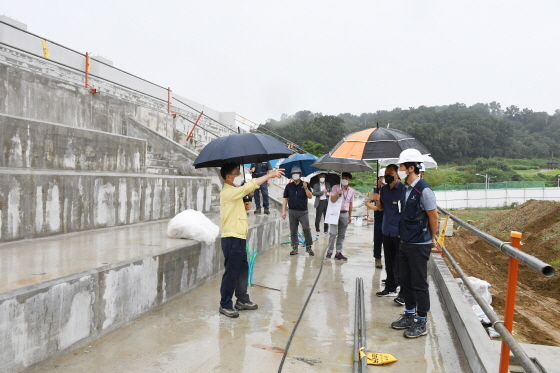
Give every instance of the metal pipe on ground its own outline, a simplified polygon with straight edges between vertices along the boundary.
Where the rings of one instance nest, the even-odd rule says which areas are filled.
[[[525,253],[513,247],[507,242],[502,241],[475,227],[456,217],[442,208],[438,206],[438,210],[445,215],[447,215],[455,222],[497,248],[507,255],[516,259],[523,263],[535,271],[547,277],[552,277],[555,273],[555,269],[550,265],[533,256]]]
[[[365,308],[363,284],[363,278],[356,278],[355,307],[355,317],[354,340],[354,358],[353,373],[365,373],[367,368],[367,358],[365,355],[360,359],[359,349],[363,348],[365,353],[367,349],[367,343],[365,329]]]
[[[495,330],[499,333],[514,355],[521,360],[521,364],[527,373],[543,373],[529,357],[521,347],[503,324],[503,321],[499,319],[495,312],[491,309],[484,299],[479,295],[470,282],[465,274],[444,246],[442,249],[446,255],[446,258],[462,280],[464,284],[491,322]]]

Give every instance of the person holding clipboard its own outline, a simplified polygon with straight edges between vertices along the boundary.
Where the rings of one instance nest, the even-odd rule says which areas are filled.
[[[335,245],[336,249],[335,259],[346,261],[348,259],[342,253],[342,249],[346,231],[348,226],[351,222],[352,218],[352,211],[354,199],[354,190],[349,186],[352,176],[349,172],[343,172],[341,176],[341,184],[332,187],[330,195],[330,201],[325,222],[329,223],[329,242],[328,242],[326,258],[331,258]]]

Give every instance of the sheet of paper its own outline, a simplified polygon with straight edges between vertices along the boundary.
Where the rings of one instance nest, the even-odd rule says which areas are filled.
[[[338,224],[343,198],[339,198],[336,202],[332,202],[329,197],[329,201],[326,213],[325,222],[327,224],[333,224],[338,225]]]

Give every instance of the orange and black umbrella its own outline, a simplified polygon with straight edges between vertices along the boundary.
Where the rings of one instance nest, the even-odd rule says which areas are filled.
[[[402,131],[394,129],[376,127],[350,134],[336,145],[329,154],[333,157],[347,158],[367,160],[379,160],[389,158],[398,158],[401,152],[406,149],[413,148],[418,150],[423,154],[430,154],[428,150],[420,142],[410,135]]]

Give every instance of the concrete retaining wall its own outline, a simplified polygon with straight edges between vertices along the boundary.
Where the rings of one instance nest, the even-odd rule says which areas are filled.
[[[0,371],[7,373],[22,372],[47,359],[55,359],[72,350],[104,335],[182,294],[201,285],[224,270],[219,237],[214,244],[209,245],[193,241],[177,240],[177,247],[160,252],[128,260],[0,294]],[[267,221],[261,225],[250,227],[248,238],[249,245],[262,251],[280,243],[283,222],[279,219]],[[219,305],[219,294],[216,288],[216,313]]]
[[[462,293],[455,279],[444,261],[440,256],[432,255],[429,262],[429,270],[442,295],[446,310],[450,317],[464,352],[468,359],[468,363],[473,373],[491,373],[498,372],[499,355],[494,352],[492,342],[465,297]]]
[[[0,167],[35,169],[99,171],[108,171],[133,173],[145,173],[146,161],[146,140],[111,134],[104,132],[83,129],[0,114],[0,154],[4,155],[0,159]]]
[[[55,171],[35,171],[31,173],[25,170],[5,169],[0,171],[0,243],[20,239],[42,237],[56,234],[151,221],[171,217],[188,208],[206,212],[211,211],[212,191],[212,178],[171,176],[154,176],[131,174]]]

